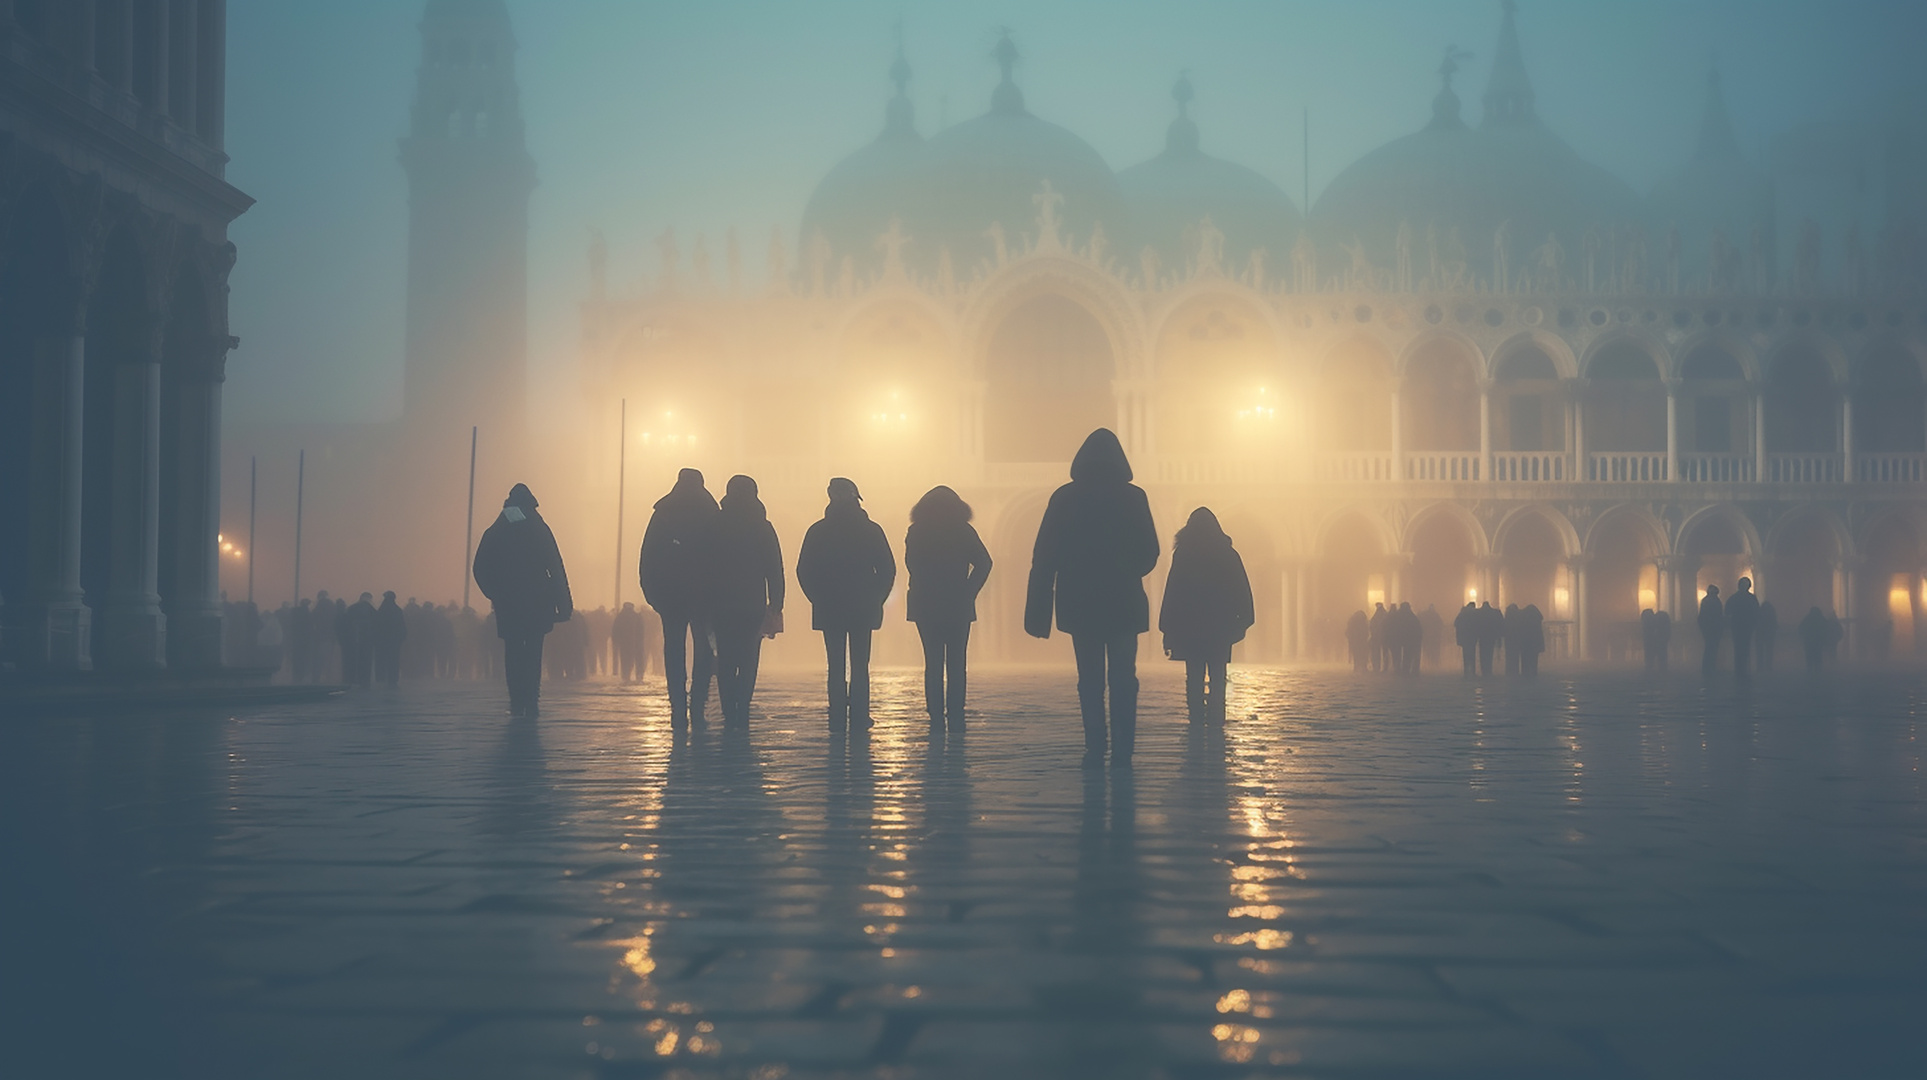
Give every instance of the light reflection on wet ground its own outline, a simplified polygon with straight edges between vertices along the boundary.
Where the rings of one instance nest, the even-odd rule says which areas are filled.
[[[1602,673],[1527,682],[1359,681],[1329,673],[1241,671],[1223,731],[1186,726],[1177,682],[1159,670],[1149,680],[1135,768],[1085,771],[1069,675],[984,674],[967,735],[933,738],[921,715],[919,674],[881,674],[877,727],[867,740],[831,741],[808,677],[771,677],[747,737],[712,726],[677,746],[658,697],[609,686],[551,687],[538,724],[506,721],[493,688],[427,689],[242,715],[12,721],[4,729],[5,936],[9,1042],[26,1075],[651,1077],[656,1076],[1908,1076],[1927,1075],[1917,1024],[1927,1002],[1927,834],[1918,679],[1894,675],[1818,684],[1788,676],[1750,689]]]

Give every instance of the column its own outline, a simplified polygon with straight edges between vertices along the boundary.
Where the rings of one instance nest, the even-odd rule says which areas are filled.
[[[1578,555],[1570,558],[1568,563],[1572,594],[1573,624],[1573,639],[1572,644],[1574,659],[1583,661],[1590,659],[1589,609],[1586,576],[1587,555]]]
[[[1390,391],[1392,466],[1393,479],[1402,480],[1407,478],[1404,451],[1402,408],[1402,380],[1396,379],[1392,382]]]
[[[1842,467],[1841,483],[1852,483],[1854,479],[1853,403],[1851,392],[1843,391],[1840,397]]]
[[[80,85],[84,87],[91,82],[96,70],[96,18],[95,5],[91,3],[82,3],[74,6],[72,27],[73,35],[73,54]]]
[[[1309,640],[1309,614],[1308,593],[1310,573],[1309,568],[1302,563],[1293,569],[1294,588],[1293,605],[1297,659],[1303,662],[1313,658]]]
[[[1490,602],[1496,607],[1502,608],[1500,593],[1500,588],[1502,581],[1502,558],[1497,555],[1478,556],[1475,563],[1478,594],[1478,602]],[[1459,599],[1460,605],[1465,601],[1462,595]]]
[[[1764,392],[1756,385],[1753,395],[1753,445],[1755,464],[1755,481],[1763,483],[1768,479],[1765,431],[1765,418],[1766,412]]]
[[[143,327],[129,337],[136,343],[127,362],[116,364],[112,379],[110,493],[107,590],[100,614],[101,667],[135,670],[163,667],[166,659],[165,622],[158,593],[160,381],[160,334],[158,317],[146,312]]]
[[[220,602],[218,537],[220,529],[220,421],[226,344],[211,342],[201,345],[179,380],[175,415],[177,456],[174,486],[179,495],[172,542],[173,593],[165,603],[167,655],[170,668],[193,670],[219,667],[222,659],[222,606]]]
[[[1575,379],[1571,381],[1573,421],[1573,433],[1574,463],[1573,478],[1577,481],[1584,481],[1590,479],[1584,428],[1584,403],[1585,383],[1583,379]]]
[[[1677,482],[1680,478],[1678,438],[1678,393],[1680,386],[1680,380],[1676,378],[1669,378],[1663,381],[1666,397],[1666,480]]]
[[[171,24],[166,34],[171,48],[169,75],[173,79],[169,99],[169,111],[178,126],[189,131],[198,130],[198,85],[199,77],[197,57],[199,39],[198,16],[199,0],[175,0],[168,12]]]
[[[1492,431],[1490,412],[1493,381],[1488,379],[1480,379],[1478,385],[1480,396],[1480,436],[1481,478],[1487,481],[1493,480]]]
[[[169,112],[169,95],[171,80],[169,60],[171,33],[171,17],[169,0],[149,0],[152,5],[155,33],[152,39],[139,44],[150,52],[152,59],[152,82],[146,102],[149,112],[156,117],[166,117]],[[130,39],[138,38],[140,21],[137,14],[130,21]]]
[[[1857,613],[1856,576],[1854,562],[1851,558],[1843,558],[1840,563],[1838,587],[1840,598],[1838,613],[1845,636],[1840,645],[1840,652],[1842,660],[1849,660],[1855,656],[1861,636],[1857,624]]]
[[[205,120],[200,126],[200,135],[209,146],[218,151],[224,150],[225,102],[225,36],[226,0],[202,0],[203,31],[202,40],[206,47],[198,58],[203,75],[200,83],[201,113]]]
[[[29,593],[23,598],[26,614],[18,626],[20,655],[27,666],[63,670],[85,670],[91,667],[91,615],[80,584],[81,559],[84,369],[85,339],[80,330],[85,316],[75,311],[72,331],[39,337],[35,342],[32,386],[34,413],[29,462]]]

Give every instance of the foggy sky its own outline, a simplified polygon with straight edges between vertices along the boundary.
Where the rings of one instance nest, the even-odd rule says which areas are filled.
[[[1161,151],[1175,75],[1190,70],[1205,151],[1257,168],[1301,202],[1300,110],[1311,109],[1311,195],[1363,153],[1424,124],[1446,44],[1474,51],[1456,86],[1474,123],[1500,18],[1497,0],[980,0],[812,0],[808,3],[508,0],[520,45],[517,62],[530,148],[541,178],[531,206],[530,361],[542,387],[535,407],[572,396],[578,303],[587,289],[584,251],[591,228],[608,233],[612,288],[620,293],[656,266],[651,237],[673,225],[686,253],[699,230],[718,254],[724,229],[738,226],[752,283],[772,226],[782,226],[792,251],[801,210],[825,170],[881,130],[895,20],[902,18],[920,131],[983,113],[998,72],[989,54],[998,26],[1011,26],[1024,57],[1017,73],[1031,112],[1075,131],[1120,169]],[[376,420],[399,415],[406,260],[406,182],[396,156],[413,95],[421,0],[250,0],[230,6],[228,179],[260,201],[231,229],[241,257],[233,279],[232,326],[243,342],[228,365],[228,423]],[[1927,39],[1927,4],[1905,0],[1520,0],[1520,31],[1541,117],[1580,151],[1645,192],[1691,152],[1707,64],[1717,56],[1742,145],[1757,162],[1771,136],[1800,121],[1850,116],[1873,105],[1927,97],[1919,50]]]

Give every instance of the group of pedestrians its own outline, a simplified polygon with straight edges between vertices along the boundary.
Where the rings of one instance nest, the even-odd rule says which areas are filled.
[[[1435,608],[1429,605],[1424,612],[1415,612],[1408,601],[1389,605],[1379,602],[1369,617],[1360,609],[1347,620],[1344,631],[1347,650],[1355,672],[1373,672],[1415,675],[1420,672],[1424,656],[1435,653],[1436,643],[1442,635],[1443,623]]]
[[[1510,603],[1502,611],[1488,601],[1481,603],[1469,602],[1460,610],[1453,623],[1455,642],[1461,650],[1463,675],[1493,675],[1497,657],[1503,652],[1505,674],[1531,676],[1537,675],[1539,658],[1546,648],[1543,614],[1535,604],[1529,604],[1522,608]]]
[[[1749,577],[1739,578],[1734,595],[1722,601],[1718,586],[1709,586],[1700,601],[1696,621],[1702,640],[1702,672],[1709,675],[1717,671],[1724,644],[1730,638],[1734,675],[1746,678],[1754,666],[1763,671],[1773,670],[1781,630],[1774,604],[1758,600]],[[1814,605],[1795,627],[1808,671],[1818,672],[1838,656],[1838,648],[1845,635],[1839,618]],[[1648,641],[1648,667],[1656,666],[1651,652],[1656,646],[1663,652],[1657,666],[1664,667],[1663,650],[1670,636],[1671,618],[1659,612],[1650,625],[1656,629],[1664,619],[1663,636]]]

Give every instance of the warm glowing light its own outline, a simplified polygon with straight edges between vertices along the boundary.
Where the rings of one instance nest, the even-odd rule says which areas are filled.
[[[1465,597],[1468,602],[1477,602],[1478,598],[1478,589],[1475,587],[1467,587],[1465,591]]]
[[[1385,602],[1385,585],[1383,575],[1369,575],[1367,581],[1366,602],[1368,608]]]
[[[1562,586],[1554,589],[1553,601],[1556,615],[1564,616],[1569,612],[1570,602],[1570,592],[1568,588]]]
[[[877,400],[870,413],[870,421],[877,430],[888,432],[906,431],[911,427],[913,418],[909,403],[901,390],[891,389]]]
[[[1641,610],[1657,609],[1658,605],[1656,590],[1641,587],[1638,591],[1638,605]]]
[[[1242,422],[1269,424],[1277,420],[1278,404],[1268,388],[1260,386],[1250,395],[1249,400],[1235,411],[1236,419]]]

